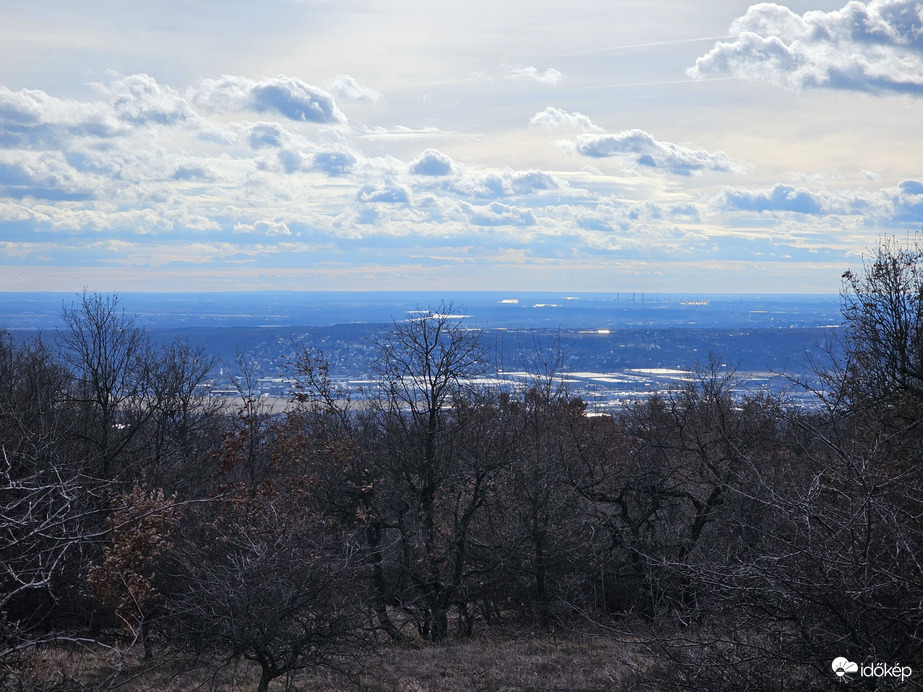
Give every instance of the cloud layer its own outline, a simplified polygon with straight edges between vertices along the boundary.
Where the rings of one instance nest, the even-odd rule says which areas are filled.
[[[88,6],[79,16],[64,0],[0,7],[9,40],[0,49],[0,217],[0,289],[305,289],[414,288],[552,290],[757,290],[773,290],[836,290],[844,266],[881,236],[923,226],[923,186],[916,149],[923,35],[919,2],[874,0],[800,14],[780,4],[697,3],[670,3],[670,22],[658,3],[589,3],[578,12],[560,5],[482,2],[409,13],[403,4],[277,2],[272,12],[249,16],[237,5],[208,18],[198,3],[124,4],[126,21]],[[691,69],[692,81],[683,75],[703,46],[715,44]],[[743,87],[740,78],[786,88]],[[723,35],[732,19],[731,39],[706,39]]]

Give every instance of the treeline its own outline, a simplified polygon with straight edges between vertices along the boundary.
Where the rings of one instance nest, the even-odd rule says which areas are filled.
[[[734,375],[713,358],[674,389],[611,415],[596,415],[562,386],[560,351],[534,353],[531,380],[517,390],[482,386],[491,361],[482,336],[441,305],[383,331],[375,345],[377,382],[356,401],[332,382],[322,353],[305,349],[292,358],[293,398],[284,411],[272,411],[256,393],[252,363],[238,359],[238,399],[211,399],[203,388],[215,363],[206,354],[182,341],[156,348],[112,296],[88,294],[64,310],[66,327],[53,343],[0,341],[0,685],[22,682],[35,647],[66,643],[139,651],[154,660],[165,652],[182,651],[220,663],[242,657],[261,670],[259,689],[291,671],[320,664],[353,671],[362,653],[389,640],[465,638],[497,627],[602,632],[628,637],[647,653],[637,683],[646,689],[830,689],[833,658],[907,665],[923,676],[923,252],[886,241],[858,272],[844,274],[842,340],[816,368],[824,384],[818,409],[802,410],[767,392],[741,396]],[[118,669],[98,686],[117,683]]]

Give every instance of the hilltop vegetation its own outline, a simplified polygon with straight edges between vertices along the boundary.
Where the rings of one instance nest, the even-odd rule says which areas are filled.
[[[689,381],[610,415],[594,415],[562,382],[563,351],[542,347],[528,357],[530,377],[520,387],[484,388],[477,384],[491,362],[486,337],[441,304],[381,332],[372,346],[374,386],[359,406],[339,386],[321,352],[305,347],[289,364],[294,387],[284,413],[272,412],[257,391],[252,361],[237,359],[234,406],[204,393],[215,360],[182,340],[155,345],[113,296],[89,294],[64,310],[66,328],[55,343],[0,341],[0,687],[30,689],[112,689],[143,669],[150,678],[184,663],[219,688],[229,667],[249,671],[261,691],[280,678],[320,687],[370,685],[367,662],[379,652],[412,651],[453,640],[538,641],[551,679],[560,680],[554,638],[581,643],[580,659],[609,677],[581,674],[585,685],[669,690],[830,689],[833,658],[923,664],[923,573],[917,560],[923,552],[923,259],[920,248],[885,243],[858,271],[844,275],[842,341],[817,367],[821,407],[807,412],[780,394],[739,395],[735,372],[707,358]],[[102,662],[92,668],[54,667],[75,646]],[[616,642],[626,661],[617,675],[592,652],[598,646],[610,655]]]

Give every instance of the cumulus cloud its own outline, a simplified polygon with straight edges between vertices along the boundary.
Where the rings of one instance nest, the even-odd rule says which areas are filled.
[[[811,189],[784,184],[777,184],[765,189],[751,189],[729,188],[724,190],[719,199],[719,207],[734,212],[754,212],[768,216],[789,214],[804,215],[803,223],[828,223],[830,219],[837,219],[836,224],[843,224],[849,216],[869,228],[906,228],[906,224],[918,224],[923,222],[923,182],[911,179],[902,181],[896,186],[876,190],[858,189]]]
[[[821,200],[810,192],[804,189],[798,189],[789,185],[777,184],[767,191],[755,191],[736,189],[729,189],[724,192],[725,203],[731,208],[740,210],[761,212],[768,211],[775,211],[792,212],[806,214],[820,214],[823,210],[823,204]]]
[[[547,190],[556,190],[563,186],[561,182],[552,175],[542,171],[535,170],[516,172],[510,176],[510,184],[514,192],[518,194],[526,194],[538,191]]]
[[[285,222],[277,220],[269,220],[263,219],[251,224],[241,223],[235,224],[234,229],[234,233],[239,234],[253,234],[268,237],[283,237],[292,235],[291,230]]]
[[[486,207],[477,207],[466,205],[469,220],[472,225],[493,227],[498,226],[511,226],[524,227],[536,225],[536,218],[534,212],[530,209],[522,209],[497,202],[493,202]]]
[[[123,134],[127,127],[119,122],[108,105],[100,103],[85,103],[73,100],[55,98],[40,90],[27,90],[13,91],[0,86],[0,147],[7,148],[47,149],[61,150],[68,139],[87,137],[106,138]]]
[[[295,78],[282,76],[257,82],[243,77],[232,76],[203,80],[193,94],[194,102],[204,107],[225,112],[249,110],[261,113],[276,113],[291,120],[321,124],[346,124],[346,119],[329,93]]]
[[[284,135],[284,130],[278,125],[274,123],[259,123],[250,128],[249,134],[249,141],[252,148],[266,148],[277,147],[281,145]]]
[[[470,199],[480,199],[484,200],[495,199],[517,195],[528,195],[567,188],[567,183],[553,175],[540,170],[492,172],[475,176],[464,176],[453,183],[453,190],[461,196]]]
[[[357,162],[356,156],[348,152],[334,151],[322,151],[314,154],[313,159],[313,164],[315,168],[331,176],[339,176],[347,174]]]
[[[564,76],[561,72],[553,68],[548,68],[541,72],[533,66],[508,66],[508,76],[517,79],[530,79],[543,84],[554,85],[560,82]]]
[[[595,158],[618,157],[632,166],[637,166],[643,168],[665,170],[678,175],[689,175],[706,170],[710,171],[729,172],[739,170],[739,166],[735,165],[724,152],[711,153],[701,148],[692,149],[676,144],[656,140],[651,134],[639,129],[633,129],[614,134],[584,135],[577,138],[577,151],[582,155]]]
[[[698,59],[688,74],[695,78],[730,75],[741,79],[766,81],[778,86],[796,89],[818,87],[883,93],[892,92],[923,95],[923,13],[917,0],[872,0],[867,3],[852,1],[836,11],[809,11],[800,16],[782,5],[763,3],[751,6],[745,15],[732,22],[730,33],[735,35],[734,40],[718,42],[711,51]]]
[[[431,128],[412,131],[392,125],[385,137],[371,138],[345,127],[308,127],[299,123],[341,124],[333,95],[292,79],[256,81],[232,76],[206,81],[181,93],[145,75],[114,76],[86,101],[60,99],[39,91],[0,89],[0,218],[11,242],[28,238],[34,248],[54,235],[70,238],[88,266],[100,262],[95,241],[131,243],[132,261],[154,265],[181,261],[196,248],[190,237],[216,248],[214,241],[227,241],[226,252],[200,255],[225,263],[216,273],[246,258],[257,266],[302,266],[307,262],[350,260],[402,264],[414,250],[422,256],[458,256],[472,248],[486,258],[523,251],[539,255],[648,252],[693,247],[704,253],[712,230],[728,219],[732,223],[716,247],[726,248],[736,229],[762,227],[781,234],[796,229],[899,229],[923,222],[923,184],[916,179],[846,190],[847,181],[787,177],[788,185],[719,190],[703,179],[685,187],[678,181],[624,181],[579,167],[612,156],[630,171],[660,170],[682,175],[739,169],[723,154],[660,141],[641,129],[606,135],[585,114],[549,107],[531,117],[533,128],[564,128],[582,158],[551,174],[532,161],[521,170],[503,169],[478,160],[479,147],[469,151],[464,166],[438,149],[451,133]],[[315,245],[294,257],[295,238],[308,236]],[[451,151],[464,149],[464,139],[455,138]],[[61,249],[58,254],[68,262],[73,252]],[[330,107],[310,109],[315,100]]]
[[[905,180],[900,183],[896,192],[891,194],[892,213],[895,220],[901,222],[920,223],[923,219],[923,182],[915,180]]]
[[[561,109],[549,106],[544,110],[534,115],[530,120],[530,124],[534,127],[542,127],[550,129],[577,129],[587,132],[598,132],[602,130],[592,122],[589,117],[579,112],[568,112]]]
[[[411,200],[411,191],[406,187],[401,185],[391,184],[384,184],[382,185],[366,185],[361,188],[356,196],[359,202],[366,203],[399,204],[409,204]]]
[[[333,95],[339,98],[355,101],[364,101],[374,103],[379,103],[384,101],[384,96],[379,92],[367,87],[363,86],[350,76],[345,74],[341,74],[334,79],[328,81],[325,85]]]
[[[416,175],[433,176],[443,176],[450,175],[454,169],[454,165],[452,159],[446,155],[435,149],[428,149],[418,158],[412,162],[409,168],[410,172]]]
[[[188,101],[174,89],[160,84],[151,76],[144,74],[136,74],[125,76],[112,74],[107,82],[92,85],[99,91],[107,96],[112,107],[119,119],[138,126],[153,124],[162,125],[172,125],[188,120],[195,115]]]
[[[489,198],[498,197],[510,194],[511,190],[510,186],[503,176],[496,173],[489,173],[480,179],[472,191],[476,196]]]
[[[885,188],[875,191],[860,188],[852,189],[839,187],[829,188],[814,188],[798,187],[788,184],[776,184],[769,188],[755,190],[728,188],[720,196],[720,205],[732,211],[740,211],[801,214],[811,216],[818,220],[838,218],[840,223],[847,216],[865,220],[874,225],[887,226],[897,221],[897,210],[906,201],[900,188]]]
[[[179,181],[201,181],[210,182],[216,179],[215,175],[206,167],[202,165],[188,164],[177,166],[172,176],[173,179]]]
[[[15,199],[33,198],[55,201],[85,201],[95,198],[95,193],[85,176],[81,175],[68,164],[65,157],[57,153],[40,152],[17,156],[0,152],[0,197]]]
[[[345,122],[345,118],[339,110],[330,95],[297,79],[281,76],[274,79],[256,84],[251,91],[252,106],[259,112],[274,111],[292,120],[327,124]]]

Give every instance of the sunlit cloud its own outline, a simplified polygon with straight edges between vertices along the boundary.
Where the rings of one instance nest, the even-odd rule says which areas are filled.
[[[298,79],[281,75],[276,78],[258,81],[236,76],[225,76],[218,79],[204,79],[192,93],[193,102],[198,106],[227,113],[246,111],[279,114],[290,120],[322,124],[346,124],[346,118],[336,105],[332,96],[327,92]]]
[[[417,175],[434,176],[443,176],[450,175],[454,169],[454,162],[447,156],[435,149],[429,149],[410,164],[410,172]]]
[[[552,129],[575,129],[587,132],[597,132],[602,130],[593,123],[589,117],[579,112],[569,112],[550,106],[535,115],[529,121],[531,126]]]
[[[800,15],[782,5],[763,3],[751,6],[744,15],[731,23],[732,40],[720,41],[687,72],[694,78],[728,75],[747,80],[757,80],[792,89],[811,88],[845,89],[861,91],[923,94],[923,11],[916,0],[872,0],[867,3],[853,1],[836,11],[810,11]]]
[[[724,152],[711,153],[701,148],[694,149],[680,145],[656,140],[651,134],[639,129],[632,129],[613,134],[587,134],[578,137],[576,147],[578,152],[585,156],[594,158],[619,157],[633,170],[641,171],[652,170],[661,170],[680,175],[690,175],[704,171],[714,171],[725,172],[740,171],[741,167],[731,161]]]
[[[385,100],[383,94],[370,88],[363,86],[350,76],[345,74],[342,74],[324,84],[335,97],[346,100],[357,101],[365,101],[375,103],[380,103]]]

